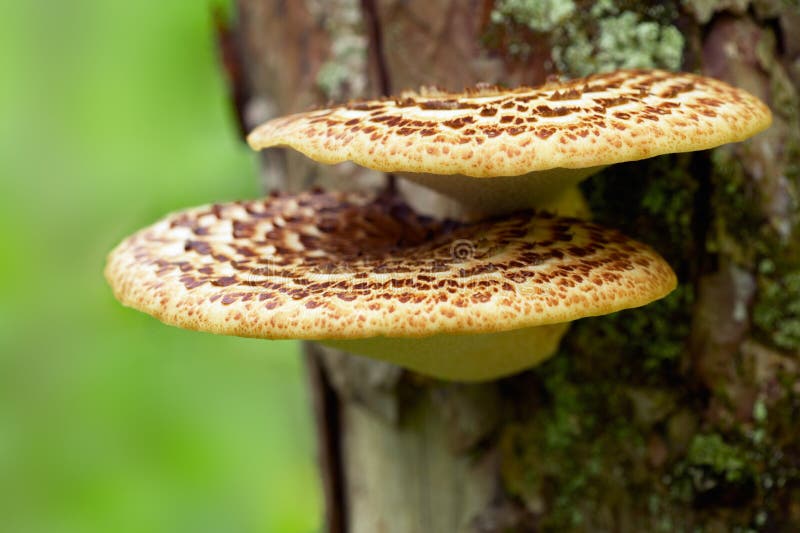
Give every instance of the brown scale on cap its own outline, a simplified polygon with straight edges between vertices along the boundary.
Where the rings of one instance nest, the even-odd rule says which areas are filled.
[[[642,305],[670,293],[676,282],[673,271],[655,251],[616,232],[581,220],[524,212],[495,220],[466,224],[420,216],[399,201],[362,193],[313,192],[292,195],[276,195],[263,200],[213,205],[175,213],[123,241],[110,255],[105,273],[120,302],[153,315],[167,323],[191,329],[262,338],[351,339],[374,337],[422,337],[444,333],[487,333],[561,322]]]
[[[287,145],[322,163],[350,161],[379,171],[436,174],[459,174],[472,177],[514,176],[556,168],[579,168],[596,167],[669,153],[704,149],[742,140],[766,128],[771,122],[771,112],[757,97],[717,80],[692,74],[650,70],[625,70],[533,88],[504,89],[483,86],[461,93],[447,93],[439,90],[405,93],[396,98],[351,103],[274,119],[253,130],[248,140],[254,149]]]

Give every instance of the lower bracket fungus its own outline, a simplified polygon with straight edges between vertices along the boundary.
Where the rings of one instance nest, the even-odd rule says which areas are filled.
[[[120,302],[152,315],[166,323],[190,329],[257,338],[315,340],[361,354],[390,361],[422,373],[446,379],[470,381],[492,379],[527,368],[553,354],[569,321],[643,305],[668,294],[677,285],[673,271],[655,251],[615,231],[581,220],[527,211],[471,224],[419,215],[396,197],[375,194],[312,191],[293,195],[275,194],[263,200],[218,204],[177,212],[124,240],[110,255],[105,274]]]

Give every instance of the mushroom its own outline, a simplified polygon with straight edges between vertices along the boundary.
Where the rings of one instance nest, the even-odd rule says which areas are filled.
[[[357,102],[271,120],[248,136],[254,149],[288,145],[325,164],[351,161],[373,169],[397,173],[458,200],[469,222],[424,216],[390,194],[315,192],[272,196],[266,200],[213,205],[176,213],[126,239],[111,253],[105,273],[119,300],[173,325],[210,332],[272,339],[287,338],[316,340],[351,352],[391,361],[419,372],[447,379],[470,381],[492,379],[532,366],[553,354],[570,321],[643,305],[668,294],[676,286],[676,275],[655,251],[617,232],[582,220],[530,210],[545,207],[564,213],[578,213],[583,206],[574,185],[606,165],[668,153],[703,149],[744,139],[766,128],[772,119],[769,108],[749,93],[703,76],[653,70],[626,70],[535,88],[507,89],[484,87],[458,94],[427,90],[379,100]]]
[[[769,126],[772,117],[768,108],[755,96],[720,81],[698,75],[657,70],[623,70],[531,88],[505,89],[485,86],[459,94],[427,90],[379,100],[360,101],[273,119],[255,129],[247,139],[254,149],[287,145],[322,163],[353,162],[372,169],[399,174],[460,201],[470,211],[481,214],[509,213],[522,208],[545,206],[557,200],[564,191],[605,166],[669,153],[708,149],[725,143],[741,141]]]
[[[124,240],[109,256],[105,274],[119,301],[173,325],[215,333],[272,339],[313,339],[359,354],[384,359],[435,377],[467,381],[492,379],[530,367],[553,353],[570,320],[643,305],[666,295],[677,285],[673,271],[655,251],[617,232],[586,221],[529,211],[470,224],[421,216],[395,196],[358,193],[310,191],[294,195],[275,194],[263,200],[211,205],[177,212]]]

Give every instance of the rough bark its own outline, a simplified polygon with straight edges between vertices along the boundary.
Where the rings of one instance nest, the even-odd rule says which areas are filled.
[[[614,166],[583,184],[597,220],[656,247],[679,272],[680,286],[671,297],[643,308],[577,322],[568,333],[557,356],[535,369],[501,381],[475,385],[444,383],[403,372],[397,368],[313,346],[307,348],[315,397],[330,531],[436,532],[441,531],[800,531],[800,433],[794,424],[800,410],[800,257],[797,202],[800,185],[798,90],[800,83],[800,10],[796,1],[604,2],[395,0],[238,0],[232,42],[245,129],[269,116],[299,110],[316,103],[432,84],[455,90],[482,81],[512,85],[541,83],[549,74],[579,75],[598,69],[634,65],[699,70],[760,95],[775,111],[774,127],[751,141],[702,153],[678,155]],[[382,187],[386,178],[348,165],[325,169],[292,153],[264,155],[266,186],[297,190],[316,184],[331,188]]]

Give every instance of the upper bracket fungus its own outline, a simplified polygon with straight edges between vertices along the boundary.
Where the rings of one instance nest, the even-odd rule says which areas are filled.
[[[465,206],[491,215],[552,202],[560,193],[607,165],[670,153],[700,150],[742,140],[766,128],[771,122],[771,111],[755,96],[715,79],[692,74],[652,70],[623,70],[530,88],[503,89],[498,87],[481,87],[460,94],[426,90],[378,100],[354,102],[274,119],[256,128],[247,139],[254,149],[289,146],[322,163],[350,161],[378,171],[397,173],[457,199]]]
[[[110,255],[106,275],[119,301],[183,328],[250,337],[319,340],[350,351],[387,360],[439,378],[462,380],[491,379],[530,367],[553,353],[569,321],[642,305],[668,294],[677,284],[673,271],[655,251],[610,229],[584,221],[525,211],[498,219],[468,224],[420,216],[397,199],[363,193],[314,192],[274,196],[264,200],[208,206],[175,213],[123,241]]]

